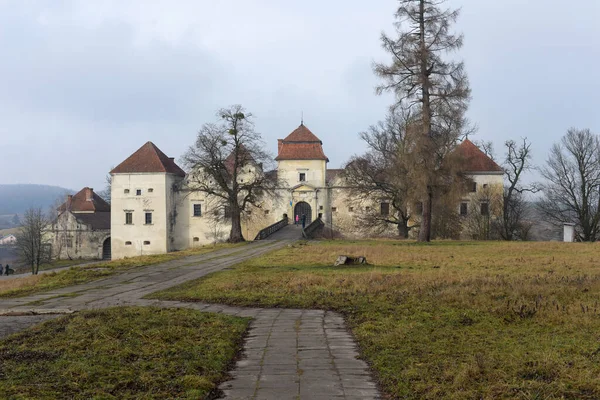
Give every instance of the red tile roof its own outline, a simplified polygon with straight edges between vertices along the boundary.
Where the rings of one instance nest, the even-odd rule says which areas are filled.
[[[302,124],[284,139],[278,139],[278,155],[274,160],[322,160],[329,161],[326,155],[324,154],[321,140],[317,137],[305,126]]]
[[[251,153],[243,144],[240,144],[238,155],[238,161],[241,164],[237,167],[243,167],[249,164],[257,164]],[[235,153],[233,150],[229,155],[224,161],[224,164],[227,170],[232,175],[235,163]]]
[[[315,135],[302,123],[302,124],[286,137],[283,141],[286,142],[318,142],[322,144],[321,140]]]
[[[464,170],[467,172],[503,172],[502,168],[468,139],[465,139],[457,148],[457,150],[463,159],[464,165]]]
[[[75,214],[76,219],[85,224],[90,226],[94,230],[110,230],[111,226],[110,212],[96,212],[98,213],[80,214]]]
[[[149,141],[140,148],[124,161],[111,171],[111,174],[116,173],[157,173],[162,172],[174,174],[178,176],[185,177],[185,172],[175,163],[174,159],[167,156],[151,142]]]
[[[344,169],[327,169],[326,172],[326,181],[327,183],[331,183],[336,177],[344,171]]]
[[[73,196],[67,196],[67,200],[57,209],[60,212],[64,211],[68,208],[72,212],[110,212],[110,205],[94,192],[92,188],[86,187]]]

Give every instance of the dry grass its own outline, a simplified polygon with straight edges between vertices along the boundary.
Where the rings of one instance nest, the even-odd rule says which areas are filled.
[[[50,321],[3,339],[0,343],[0,399],[191,399],[212,398],[218,383],[225,379],[227,368],[241,347],[242,339],[248,324],[248,319],[182,309],[162,309],[147,307],[122,307],[84,312]]]
[[[386,392],[397,398],[496,399],[595,399],[600,398],[600,346],[598,340],[600,329],[600,264],[596,262],[600,244],[465,242],[440,242],[429,245],[389,241],[351,242],[333,241],[294,246],[242,264],[232,271],[225,271],[156,295],[165,299],[199,300],[235,304],[335,309],[344,313],[361,347],[363,356],[372,364]],[[366,256],[371,266],[331,267],[339,254]]]
[[[165,254],[140,256],[117,260],[95,263],[56,272],[51,272],[34,276],[25,276],[21,278],[9,279],[0,279],[0,298],[17,297],[87,282],[108,276],[124,270],[132,269],[183,258],[188,256],[199,255],[225,248],[242,246],[245,244],[224,244],[211,245]]]

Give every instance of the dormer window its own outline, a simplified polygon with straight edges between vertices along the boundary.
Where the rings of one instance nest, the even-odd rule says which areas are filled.
[[[302,182],[306,181],[306,173],[299,173],[299,181]]]
[[[140,189],[136,189],[136,196],[141,196],[142,192],[142,190]]]

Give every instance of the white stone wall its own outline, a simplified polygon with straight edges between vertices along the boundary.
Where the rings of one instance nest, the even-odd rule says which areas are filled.
[[[131,174],[116,174],[112,175],[111,194],[111,242],[113,259],[150,254],[162,254],[174,249],[177,235],[175,229],[177,224],[171,224],[176,200],[172,185],[182,179],[167,173],[133,173]],[[152,224],[145,224],[145,212],[152,212]],[[132,224],[126,224],[126,212],[132,212],[133,219]],[[141,190],[141,194],[137,196],[137,190]]]
[[[286,183],[291,188],[301,184],[305,184],[314,187],[325,187],[326,171],[326,162],[323,160],[283,160],[278,162],[278,178]],[[299,181],[299,173],[306,173],[306,181],[303,182]]]

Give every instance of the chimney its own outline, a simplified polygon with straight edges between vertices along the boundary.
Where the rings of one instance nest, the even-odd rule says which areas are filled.
[[[281,151],[282,146],[283,142],[283,139],[278,139],[278,153],[282,152]]]
[[[72,195],[67,195],[66,204],[66,211],[71,211],[72,203]]]
[[[88,188],[86,187],[85,193],[86,197],[86,201],[93,201],[93,188]]]

